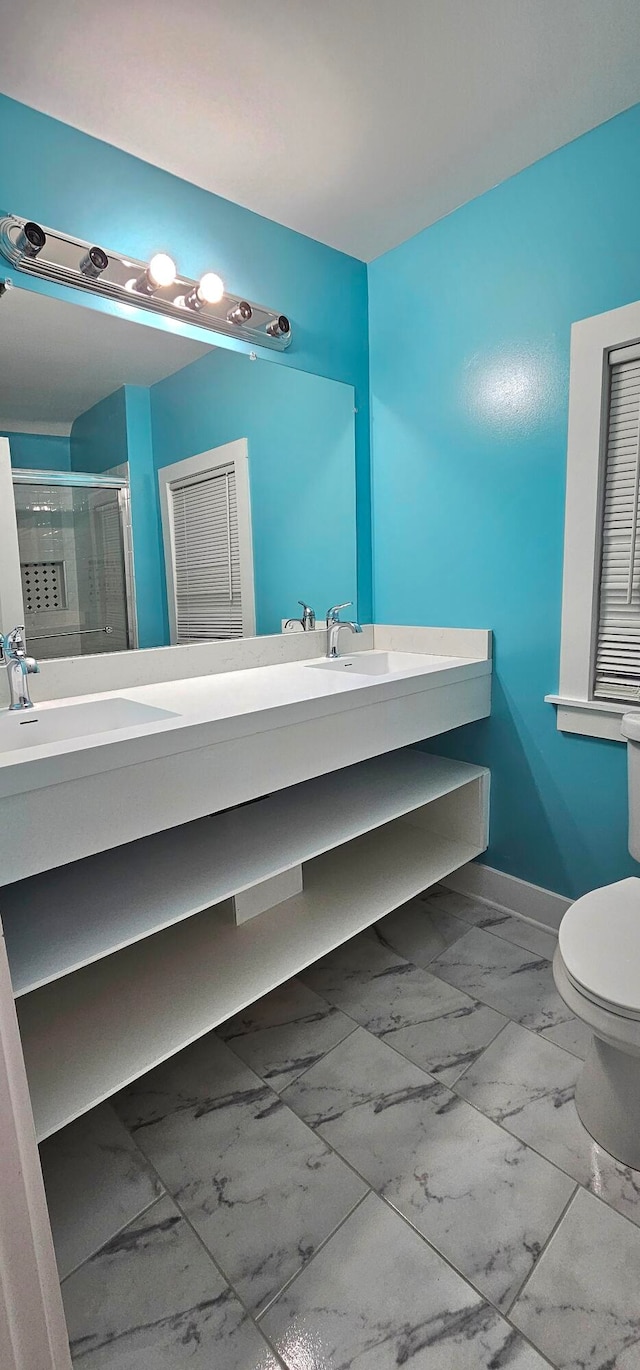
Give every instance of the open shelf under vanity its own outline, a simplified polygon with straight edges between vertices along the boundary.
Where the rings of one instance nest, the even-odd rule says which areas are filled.
[[[43,1139],[484,850],[487,844],[489,774],[486,769],[408,749],[390,753],[294,786],[246,806],[180,826],[23,881],[0,892],[0,905],[37,1135]],[[302,864],[303,891],[237,926],[231,898]]]

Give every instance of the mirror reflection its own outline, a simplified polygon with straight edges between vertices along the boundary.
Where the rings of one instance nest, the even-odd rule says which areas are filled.
[[[0,510],[0,586],[19,586],[30,651],[41,659],[282,631],[282,622],[302,615],[298,599],[310,604],[321,619],[330,603],[356,599],[354,389],[271,360],[255,359],[170,332],[23,289],[13,289],[0,300],[0,461],[10,468],[13,508]]]

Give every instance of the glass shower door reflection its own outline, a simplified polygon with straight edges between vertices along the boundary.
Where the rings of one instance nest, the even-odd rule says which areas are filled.
[[[31,653],[41,659],[124,650],[133,644],[128,602],[122,491],[118,488],[85,483],[75,485],[71,476],[69,484],[19,481],[14,486],[27,640]]]

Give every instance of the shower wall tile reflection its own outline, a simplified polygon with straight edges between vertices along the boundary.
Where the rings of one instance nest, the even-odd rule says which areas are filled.
[[[126,649],[129,641],[123,531],[117,489],[36,483],[15,483],[14,488],[27,638],[34,655],[40,659]]]

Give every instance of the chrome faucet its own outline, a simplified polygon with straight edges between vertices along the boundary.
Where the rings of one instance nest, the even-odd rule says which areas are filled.
[[[327,659],[335,659],[339,656],[338,643],[340,630],[344,628],[358,634],[362,632],[361,626],[358,622],[340,621],[339,614],[341,610],[351,606],[352,602],[347,602],[328,609],[326,617],[326,623],[328,635],[327,644]]]
[[[0,634],[0,661],[6,665],[8,677],[10,699],[9,710],[14,711],[33,708],[33,704],[30,697],[28,675],[40,672],[39,662],[26,654],[25,629],[23,625],[15,627],[7,636]]]
[[[315,629],[316,623],[316,616],[314,610],[303,601],[298,601],[303,611],[302,616],[298,619],[288,619],[285,624],[285,629],[288,629],[290,625],[297,623],[301,624],[303,631],[311,631]]]

